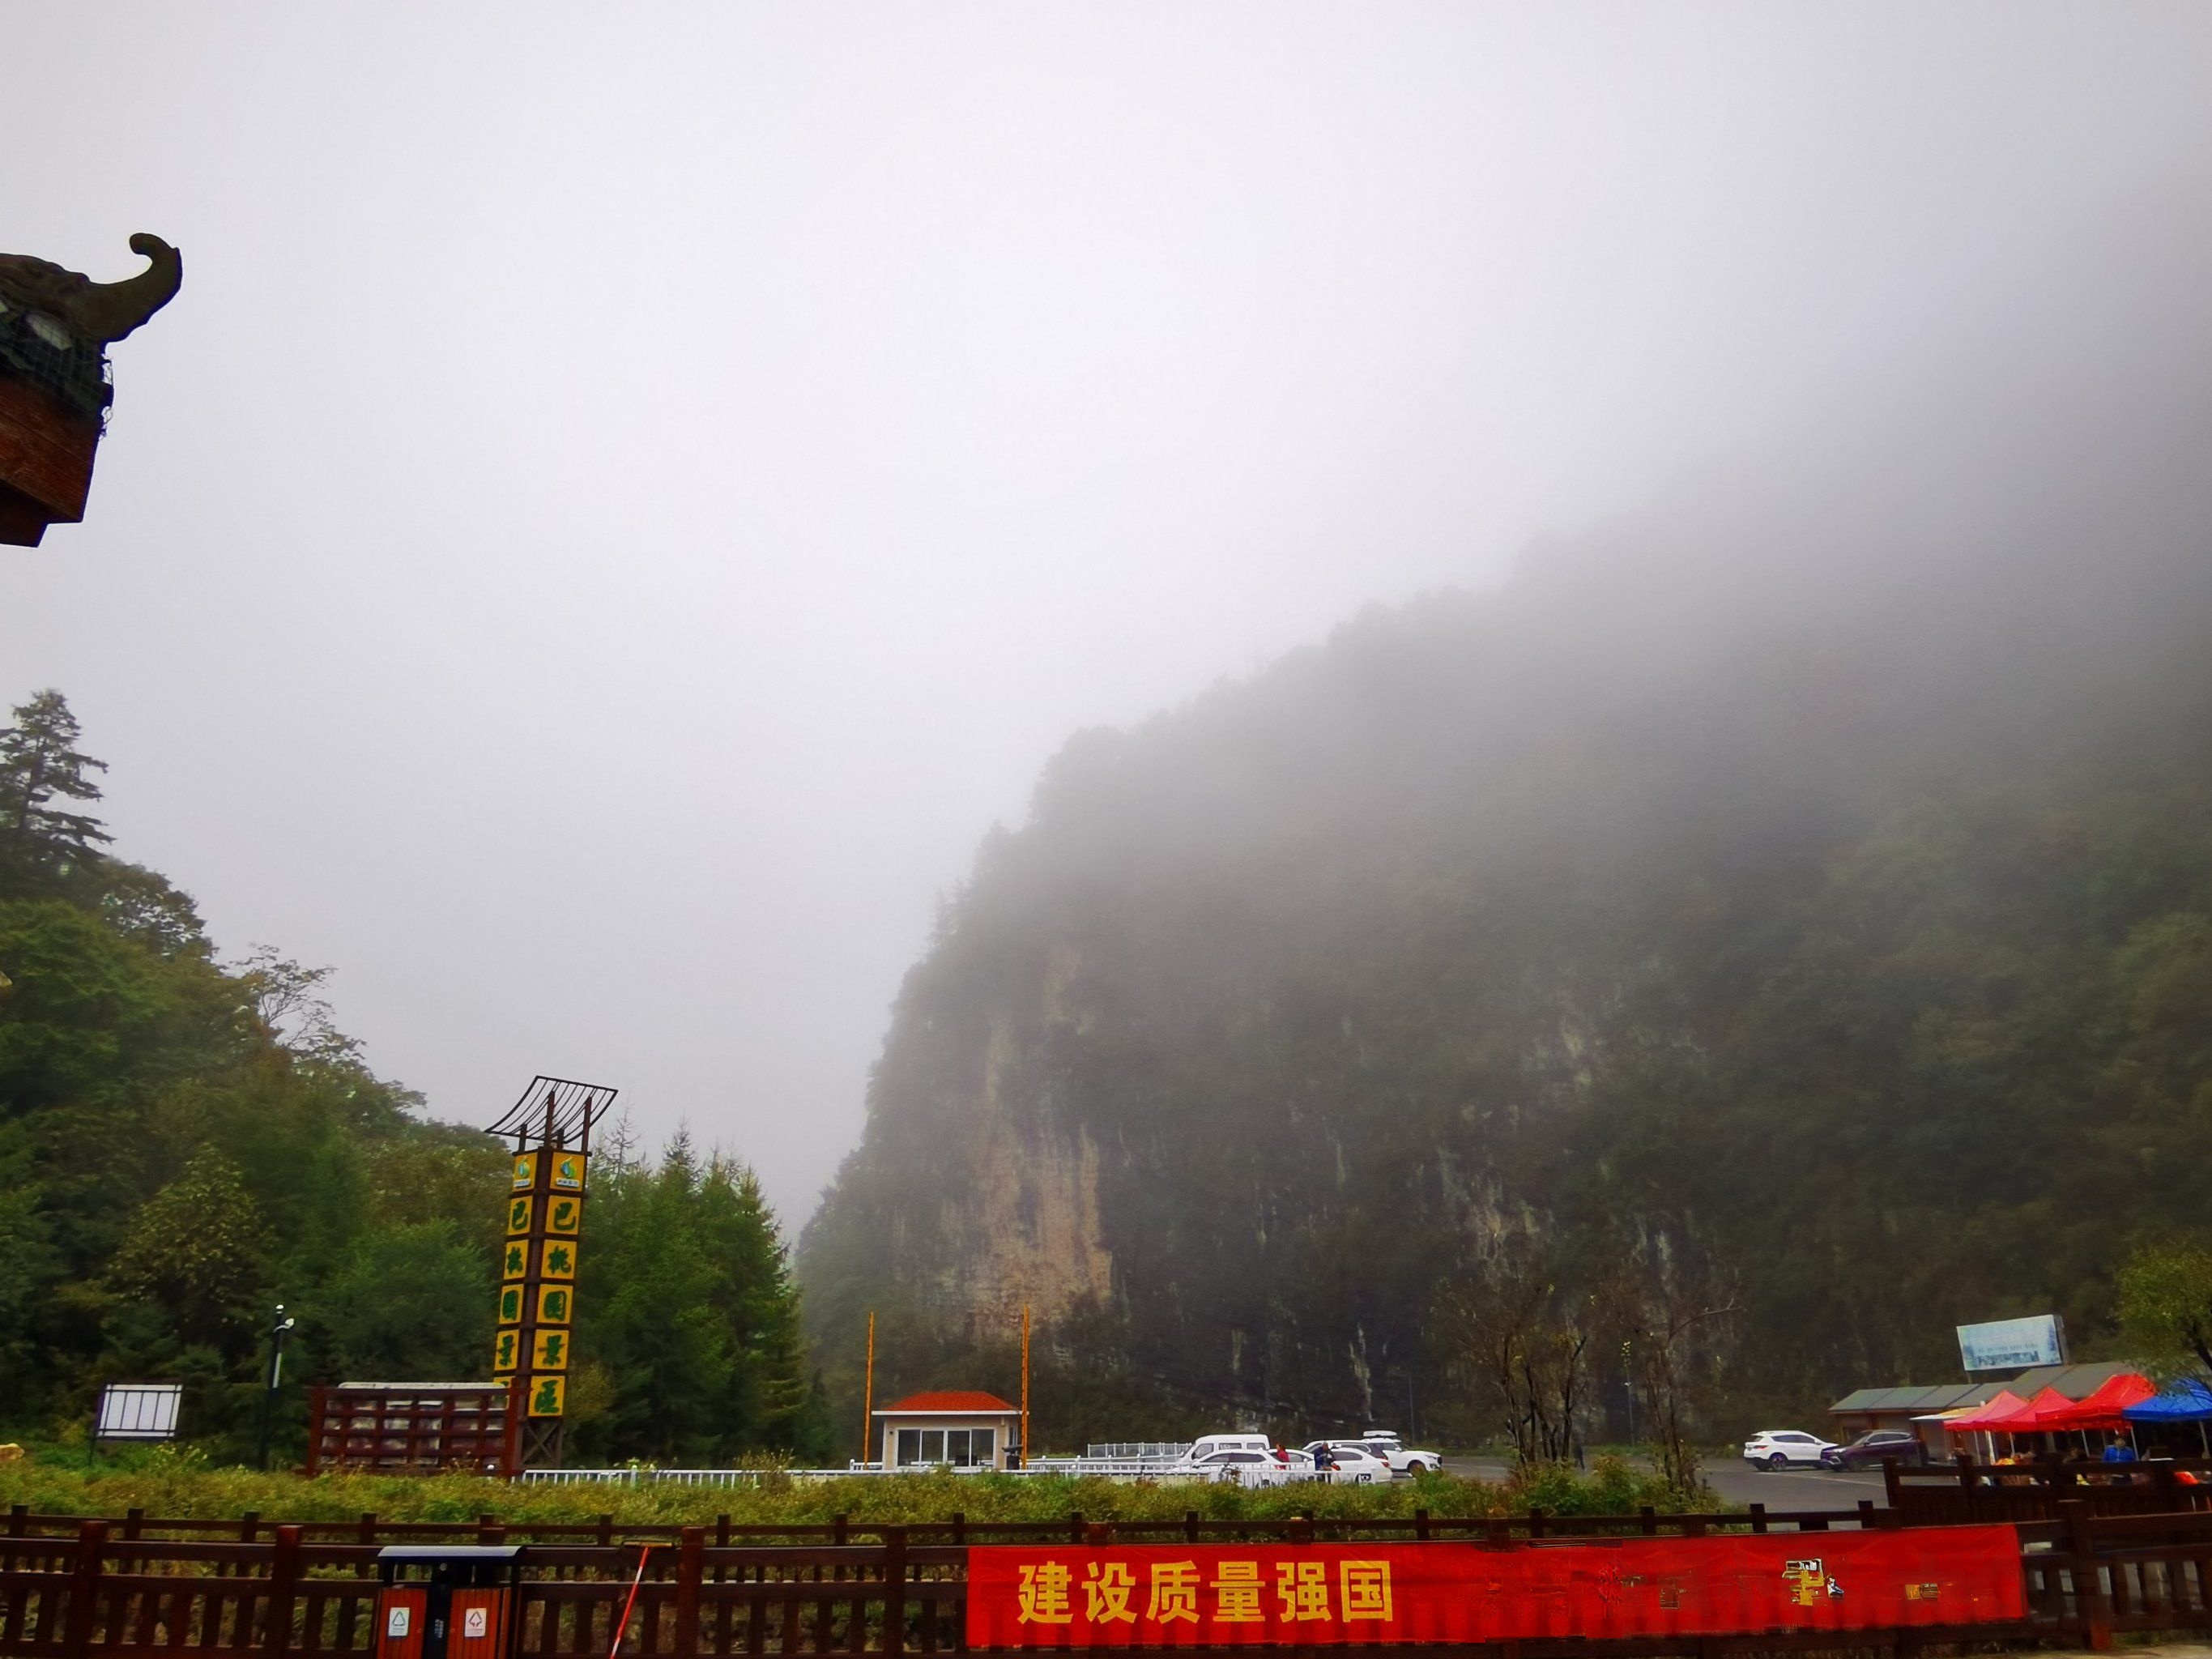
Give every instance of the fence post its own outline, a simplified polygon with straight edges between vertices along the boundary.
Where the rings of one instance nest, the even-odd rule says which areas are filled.
[[[1971,1490],[1977,1484],[1974,1457],[1971,1452],[1962,1450],[1955,1455],[1955,1464],[1959,1486],[1963,1489]]]
[[[1901,1473],[1901,1459],[1886,1458],[1881,1461],[1884,1480],[1886,1504],[1893,1510],[1900,1509]]]
[[[1083,1514],[1079,1511],[1072,1511],[1067,1519],[1068,1541],[1074,1544],[1083,1544],[1085,1540],[1085,1525]]]
[[[2087,1501],[2076,1498],[2062,1501],[2057,1507],[2067,1526],[2070,1553],[2069,1571],[2075,1588],[2077,1613],[2084,1626],[2087,1645],[2094,1652],[2110,1651],[2113,1636],[2111,1607],[2096,1555]]]
[[[284,1659],[291,1646],[302,1528],[295,1524],[278,1526],[271,1564],[264,1624],[264,1650],[269,1659]]]
[[[1638,1516],[1641,1534],[1647,1536],[1656,1536],[1658,1530],[1656,1509],[1650,1505],[1639,1506]]]
[[[678,1556],[673,1648],[675,1659],[691,1659],[698,1651],[699,1602],[703,1571],[704,1532],[702,1528],[692,1526],[681,1528]]]
[[[1186,1510],[1184,1514],[1184,1534],[1186,1541],[1196,1543],[1200,1537],[1200,1512],[1194,1509]]]
[[[832,1541],[835,1546],[842,1547],[848,1544],[849,1533],[849,1521],[848,1513],[841,1511],[834,1514],[832,1526]]]
[[[1765,1534],[1769,1530],[1765,1505],[1761,1502],[1753,1502],[1749,1506],[1749,1513],[1751,1529],[1753,1534]]]
[[[1532,1540],[1545,1536],[1546,1513],[1539,1507],[1532,1506],[1528,1514],[1528,1534]]]
[[[10,1506],[8,1532],[10,1536],[22,1536],[25,1533],[28,1511],[27,1505],[23,1504],[16,1504]]]
[[[904,1594],[907,1534],[903,1524],[884,1528],[884,1571],[885,1604],[883,1651],[887,1656],[896,1656],[904,1651],[906,1599]],[[1079,1516],[1077,1538],[1080,1537]]]
[[[1860,1499],[1857,1504],[1859,1524],[1862,1530],[1873,1530],[1875,1527],[1875,1506],[1871,1499]]]
[[[376,1540],[376,1515],[374,1511],[362,1511],[359,1517],[359,1542],[364,1545],[373,1545]]]
[[[964,1547],[966,1542],[964,1530],[964,1511],[952,1511],[949,1517],[952,1545],[956,1547]]]
[[[71,1579],[65,1650],[70,1659],[83,1659],[89,1651],[107,1528],[106,1521],[87,1520],[80,1524],[77,1553]]]
[[[126,1540],[135,1540],[141,1537],[144,1516],[144,1509],[139,1506],[132,1506],[127,1510],[124,1527],[123,1537]]]
[[[1417,1541],[1427,1541],[1430,1537],[1430,1515],[1426,1507],[1417,1507],[1414,1511],[1414,1534]],[[1192,1511],[1190,1516],[1193,1523],[1192,1538],[1195,1538],[1195,1512]]]

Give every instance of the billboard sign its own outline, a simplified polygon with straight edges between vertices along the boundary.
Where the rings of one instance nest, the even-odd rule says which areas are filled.
[[[168,1441],[176,1437],[182,1384],[112,1384],[104,1389],[99,1401],[94,1437],[103,1441]]]
[[[1962,1326],[1956,1328],[1963,1367],[1968,1373],[2065,1364],[2063,1322],[2056,1316],[2046,1315]]]

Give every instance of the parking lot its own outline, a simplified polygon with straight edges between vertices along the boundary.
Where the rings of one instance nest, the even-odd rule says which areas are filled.
[[[1885,1488],[1880,1472],[1849,1473],[1801,1468],[1777,1472],[1754,1468],[1736,1455],[1713,1458],[1702,1471],[1705,1481],[1723,1504],[1734,1507],[1760,1502],[1771,1510],[1850,1510],[1864,1498],[1881,1503]],[[1492,1481],[1504,1480],[1510,1467],[1501,1460],[1477,1457],[1447,1457],[1445,1466],[1447,1473]]]

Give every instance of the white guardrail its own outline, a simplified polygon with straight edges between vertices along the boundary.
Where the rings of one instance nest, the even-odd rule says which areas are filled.
[[[530,1469],[518,1477],[525,1482],[550,1485],[673,1485],[704,1487],[750,1486],[769,1475],[802,1480],[820,1480],[917,1473],[914,1468],[887,1470],[879,1463],[854,1462],[842,1468],[800,1468],[781,1469],[733,1468],[681,1469],[647,1468]],[[1157,1478],[1171,1471],[1176,1460],[1156,1458],[1040,1457],[1023,1468],[1000,1471],[983,1467],[939,1466],[934,1472],[963,1475],[1003,1474],[1016,1476],[1099,1476],[1126,1480]]]

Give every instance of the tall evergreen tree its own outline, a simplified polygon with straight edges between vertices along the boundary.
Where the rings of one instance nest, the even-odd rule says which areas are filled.
[[[112,838],[98,818],[55,805],[58,801],[86,803],[100,799],[101,792],[90,774],[106,770],[106,764],[79,750],[80,726],[60,692],[47,689],[13,710],[14,725],[0,735],[0,837],[4,837],[9,860],[22,873],[42,867],[62,872],[94,860]]]

